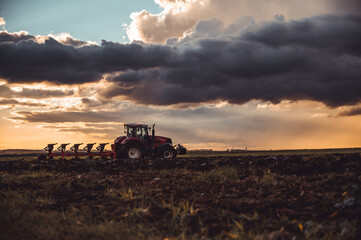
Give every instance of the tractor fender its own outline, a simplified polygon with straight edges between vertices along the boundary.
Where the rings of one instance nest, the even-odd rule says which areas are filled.
[[[175,148],[171,145],[173,144],[168,143],[164,143],[162,144],[155,149],[156,155],[159,155],[163,147],[164,148],[165,146],[169,146],[173,148],[173,149]]]
[[[120,136],[122,137],[118,137],[114,142],[116,143],[120,143],[119,144],[125,139],[127,138],[124,136]]]
[[[126,138],[121,141],[121,145],[124,145],[130,142],[136,142],[143,145],[145,144],[143,140],[135,137],[128,137],[130,138]]]

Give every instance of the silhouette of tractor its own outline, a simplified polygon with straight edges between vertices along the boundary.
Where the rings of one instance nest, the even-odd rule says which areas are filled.
[[[70,143],[61,144],[57,149],[58,151],[53,152],[55,144],[49,144],[44,149],[48,154],[42,154],[37,158],[40,160],[51,160],[55,157],[59,157],[63,159],[68,156],[73,156],[77,159],[82,156],[87,156],[90,160],[95,156],[102,158],[110,157],[114,159],[120,159],[124,158],[133,159],[141,159],[147,156],[158,157],[166,159],[174,159],[178,154],[182,155],[186,154],[186,149],[180,144],[173,146],[171,138],[159,136],[155,136],[155,131],[154,126],[151,128],[144,124],[124,124],[124,130],[125,136],[118,137],[111,146],[112,150],[110,151],[105,150],[105,146],[109,143],[100,143],[96,149],[99,152],[92,151],[93,147],[96,143],[89,143],[81,150],[78,149],[83,143],[74,144],[70,149],[74,152],[69,152],[65,149]]]
[[[166,159],[170,159],[175,158],[177,154],[181,155],[186,154],[186,149],[180,144],[173,146],[171,138],[160,136],[155,136],[155,129],[153,124],[152,130],[148,125],[142,124],[124,124],[124,132],[127,136],[122,136],[117,138],[112,146],[113,154],[114,152],[114,158],[140,159],[146,156],[150,156],[159,157]]]

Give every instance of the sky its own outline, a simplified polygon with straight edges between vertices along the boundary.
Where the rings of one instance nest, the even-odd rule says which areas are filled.
[[[33,35],[43,35],[64,33],[68,33],[75,38],[101,43],[102,39],[117,42],[124,42],[129,41],[126,32],[126,25],[130,23],[130,13],[145,9],[150,12],[159,12],[161,7],[151,0],[139,0],[135,1],[113,0],[99,1],[101,0],[76,0],[78,1],[68,0],[57,1],[51,0],[37,0],[33,1],[23,0],[0,0],[0,16],[6,19],[6,29],[10,32],[15,32],[25,30]]]
[[[361,147],[361,3],[357,0],[272,0],[186,0],[90,1],[0,0],[0,149],[19,148],[40,149],[48,143],[113,142],[115,138],[123,134],[123,123],[138,122],[156,126],[156,134],[171,137],[174,143],[180,143],[191,149],[292,149]]]

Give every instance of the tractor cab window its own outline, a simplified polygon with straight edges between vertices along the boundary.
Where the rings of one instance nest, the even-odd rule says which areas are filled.
[[[130,127],[127,127],[127,132],[126,130],[127,136],[128,137],[132,137],[134,133],[134,129]]]
[[[147,128],[141,127],[137,127],[135,130],[135,137],[142,138],[140,139],[144,140],[146,139],[148,135]]]
[[[148,128],[147,127],[143,127],[142,130],[142,135],[145,137],[149,136],[148,135]]]
[[[140,127],[136,127],[138,128],[135,128],[135,137],[141,138],[142,136],[142,129]]]

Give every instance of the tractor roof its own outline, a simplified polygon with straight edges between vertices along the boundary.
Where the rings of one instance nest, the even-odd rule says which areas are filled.
[[[126,124],[125,125],[125,126],[130,127],[148,127],[148,125],[144,124],[130,123]]]

